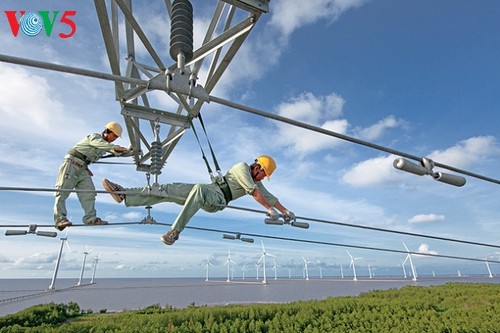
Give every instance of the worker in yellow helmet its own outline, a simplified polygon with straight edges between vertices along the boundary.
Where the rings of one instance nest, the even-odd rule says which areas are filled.
[[[97,133],[91,134],[86,137],[69,150],[60,167],[55,186],[55,188],[68,191],[55,192],[54,217],[55,227],[61,231],[73,223],[68,220],[65,202],[70,193],[68,190],[84,190],[76,193],[84,212],[82,220],[85,224],[103,225],[108,223],[96,216],[95,203],[95,187],[91,178],[92,172],[88,169],[88,165],[96,161],[107,153],[110,153],[116,156],[130,156],[131,152],[126,148],[112,143],[122,135],[122,126],[118,123],[113,121],[108,123],[102,133]]]
[[[163,202],[173,202],[184,206],[168,232],[161,236],[161,241],[170,246],[178,239],[179,235],[198,210],[202,209],[208,212],[215,212],[221,210],[231,201],[246,195],[250,195],[267,210],[269,216],[273,219],[279,219],[279,214],[276,209],[281,212],[286,219],[295,220],[295,215],[280,203],[278,199],[269,192],[261,182],[265,177],[270,178],[276,168],[275,160],[266,154],[256,158],[253,164],[241,162],[229,169],[224,178],[226,186],[221,185],[216,182],[209,184],[193,184],[177,183],[160,185],[161,193],[152,195],[142,188],[125,188],[106,179],[101,180],[105,190],[109,192],[118,203],[125,201],[125,206],[148,206]]]

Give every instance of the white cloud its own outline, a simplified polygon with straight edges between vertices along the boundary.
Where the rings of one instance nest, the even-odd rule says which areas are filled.
[[[344,183],[354,186],[366,186],[379,184],[381,183],[394,182],[401,179],[402,175],[398,174],[394,169],[392,164],[395,158],[394,154],[386,157],[379,157],[366,160],[358,163],[349,170],[344,173],[341,179]]]
[[[327,96],[316,96],[311,93],[304,93],[286,102],[282,103],[277,106],[277,113],[282,116],[323,128],[330,131],[345,134],[349,125],[345,119],[333,119],[342,114],[342,109],[345,102],[342,97],[334,93]],[[337,139],[328,136],[304,129],[283,124],[278,124],[278,137],[277,142],[285,146],[289,146],[295,153],[304,155],[328,148],[332,148],[342,142]]]
[[[44,263],[53,263],[57,257],[53,254],[41,253],[36,253],[32,255],[27,257],[23,257],[18,259],[14,262],[14,266],[16,266],[19,270],[19,268],[28,267],[28,268],[33,266],[34,265],[38,265]]]
[[[490,157],[500,155],[500,147],[495,138],[491,136],[479,136],[467,139],[460,142],[454,146],[442,151],[437,150],[432,152],[428,157],[438,162],[460,168],[465,167],[479,163]]]
[[[420,214],[414,216],[407,221],[410,223],[426,223],[430,222],[443,221],[445,220],[445,216],[444,215],[430,214]]]
[[[386,129],[395,128],[399,126],[402,122],[392,115],[391,115],[364,129],[359,130],[358,136],[366,140],[373,140],[377,139],[383,135]]]
[[[416,252],[420,253],[427,254],[437,255],[439,253],[436,251],[430,250],[428,244],[422,243],[419,247]]]
[[[350,9],[361,6],[366,0],[308,0],[306,6],[302,0],[288,0],[286,1],[276,1],[273,5],[272,9],[273,15],[270,23],[281,31],[286,38],[297,29],[303,26],[314,23],[322,19],[332,22],[338,19],[341,14]]]
[[[443,151],[434,151],[428,156],[434,161],[460,168],[484,161],[488,158],[500,154],[500,148],[494,137],[488,136],[482,137],[475,137],[459,142],[458,144]],[[342,177],[342,181],[353,186],[367,186],[400,181],[405,177],[409,177],[410,175],[396,170],[393,166],[393,161],[397,156],[392,155],[385,157],[379,157],[370,159],[357,163],[350,169],[346,171]]]
[[[0,63],[0,88],[2,92],[0,95],[0,117],[1,115],[0,130],[1,130],[21,139],[24,137],[32,143],[33,139],[49,138],[54,141],[62,135],[54,129],[70,128],[74,130],[81,128],[85,128],[83,120],[70,117],[64,111],[63,103],[54,96],[54,91],[52,91],[50,82],[45,78],[31,73],[26,69],[2,63]]]

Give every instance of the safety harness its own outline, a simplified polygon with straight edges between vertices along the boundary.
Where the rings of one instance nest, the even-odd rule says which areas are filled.
[[[75,157],[85,162],[87,165],[91,163],[91,162],[88,158],[88,157],[81,153],[76,150],[77,149],[71,148],[68,152],[67,154]]]
[[[218,162],[211,144],[206,131],[204,123],[200,112],[198,118],[205,135],[212,157],[212,158],[217,174],[215,177],[205,154],[192,120],[192,116],[188,117],[189,122],[199,145],[203,160],[204,160],[209,174],[212,182],[217,185],[218,185],[224,195],[225,200],[227,205],[233,198],[231,191],[224,176],[222,174]]]

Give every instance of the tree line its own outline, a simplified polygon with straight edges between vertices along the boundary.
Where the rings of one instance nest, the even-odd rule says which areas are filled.
[[[319,301],[301,301],[282,304],[263,304],[235,305],[211,307],[191,305],[182,309],[169,306],[152,305],[136,311],[117,313],[109,313],[104,309],[95,314],[90,310],[82,310],[76,303],[62,304],[47,304],[31,307],[17,313],[0,317],[0,333],[36,333],[54,332],[97,333],[123,332],[140,333],[171,332],[200,333],[233,333],[262,332],[300,333],[350,332],[430,332],[453,333],[477,332],[500,333],[500,288],[498,284],[449,283],[444,285],[427,287],[413,286],[406,286],[400,289],[367,292],[356,297],[334,297]]]

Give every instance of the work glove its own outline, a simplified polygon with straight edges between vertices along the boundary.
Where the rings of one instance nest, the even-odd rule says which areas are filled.
[[[287,210],[284,214],[283,216],[284,220],[290,222],[294,222],[296,221],[296,217],[293,212]]]
[[[278,220],[280,216],[279,215],[277,211],[273,208],[269,208],[267,214],[268,215],[270,219],[274,220]]]

